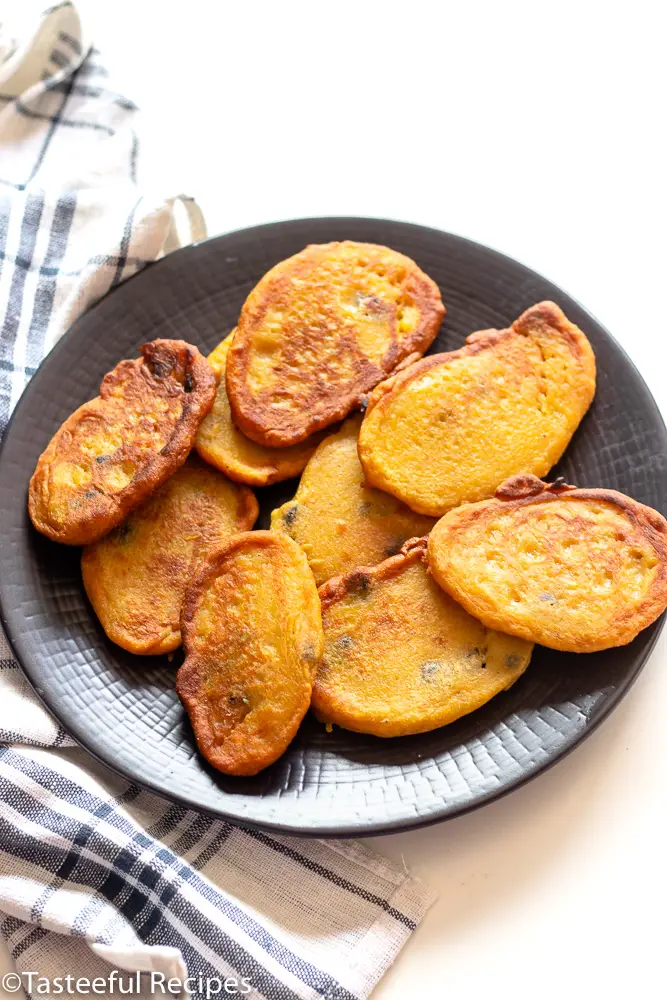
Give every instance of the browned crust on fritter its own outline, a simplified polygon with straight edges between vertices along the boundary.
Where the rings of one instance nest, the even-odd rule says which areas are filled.
[[[215,578],[221,574],[228,559],[235,552],[249,544],[259,548],[270,548],[277,544],[275,532],[258,530],[236,533],[227,543],[212,553],[192,580],[184,599],[181,615],[181,630],[185,647],[194,639],[193,620],[199,605],[202,593],[208,589]],[[184,663],[178,672],[177,685],[183,683],[189,672],[183,672]]]
[[[112,588],[115,596],[126,602],[129,592],[118,577],[111,583],[109,579],[109,545],[116,545],[115,534],[111,534],[84,548],[81,557],[82,578],[86,594],[108,637],[119,646],[136,655],[159,655],[171,652],[181,645],[180,628],[158,640],[144,616],[128,611],[124,620],[117,615],[118,603],[109,610],[108,593]],[[151,609],[155,612],[160,605],[155,588],[155,574],[161,574],[175,593],[185,589],[193,569],[212,547],[211,543],[203,543],[200,535],[197,545],[196,556],[184,574],[178,559],[165,557],[165,552],[169,553],[168,544],[162,551],[159,565],[137,562],[136,547],[130,539],[129,546],[135,550],[128,558],[128,565],[132,566],[135,586],[138,580],[145,581],[146,594],[150,595]],[[181,475],[199,467],[216,477],[218,475],[192,452],[186,463],[141,505],[132,512],[118,530],[122,534],[129,528],[130,535],[154,505],[174,484]],[[250,487],[231,482],[236,496],[236,505],[234,533],[251,531],[259,513],[259,505]],[[193,533],[198,529],[191,516],[181,510],[174,534]],[[173,522],[166,527],[174,532]]]
[[[281,755],[282,749],[260,761],[253,761],[245,768],[227,754],[224,747],[217,744],[213,736],[209,715],[208,701],[202,693],[202,683],[198,658],[190,653],[196,638],[196,628],[194,620],[203,596],[217,577],[221,575],[230,557],[250,541],[259,547],[269,547],[269,541],[264,537],[268,532],[241,532],[232,537],[227,544],[211,554],[191,581],[183,602],[181,614],[181,638],[186,658],[176,674],[176,691],[188,714],[199,752],[214,767],[225,773],[231,773],[242,776],[251,776],[274,762]]]
[[[236,551],[249,545],[266,549],[291,545],[298,549],[293,541],[270,531],[248,531],[233,536],[228,543],[211,554],[193,579],[184,599],[181,615],[181,634],[186,657],[176,676],[176,690],[189,716],[199,751],[212,766],[227,774],[251,776],[271,765],[285,752],[286,745],[279,741],[271,748],[265,745],[260,753],[255,747],[249,748],[246,758],[242,759],[215,741],[209,717],[208,701],[202,691],[199,658],[193,651],[196,637],[195,617],[202,599],[216,578],[224,572],[226,564]],[[293,715],[290,739],[294,736],[309,707],[310,693],[300,709]]]
[[[122,361],[102,380],[99,397],[79,407],[60,427],[39,459],[29,487],[29,513],[35,528],[53,540],[70,545],[86,545],[98,540],[122,520],[184,463],[191,449],[199,424],[212,405],[217,385],[212,368],[196,347],[180,340],[157,339],[141,346],[142,358]],[[65,525],[55,525],[49,520],[48,505],[51,466],[58,457],[65,459],[75,429],[84,417],[94,413],[93,405],[99,400],[112,400],[117,385],[134,380],[137,393],[145,393],[147,399],[172,396],[180,392],[183,398],[182,412],[167,442],[160,450],[140,463],[129,484],[123,489],[107,493],[97,490],[78,508],[72,507],[71,516]],[[110,463],[132,460],[133,450],[130,444],[124,442]],[[81,492],[89,493],[95,486],[95,478]]]
[[[428,536],[410,538],[404,543],[399,552],[377,565],[370,567],[358,567],[349,573],[336,576],[325,582],[318,589],[323,613],[350,594],[380,582],[391,579],[404,571],[409,566],[419,561],[426,562]]]
[[[617,491],[603,488],[579,488],[560,480],[549,483],[529,474],[509,478],[497,488],[496,499],[503,502],[503,509],[514,508],[572,499],[597,501],[612,504],[621,510],[632,523],[641,528],[661,558],[661,574],[664,578],[667,593],[667,520],[657,511]],[[471,511],[471,520],[483,511]]]
[[[250,355],[249,329],[260,324],[270,304],[270,295],[263,297],[260,305],[245,303],[241,313],[236,334],[228,356],[226,383],[234,421],[241,431],[254,441],[269,447],[285,447],[304,440],[317,431],[343,419],[352,411],[362,405],[368,392],[383,379],[397,369],[410,354],[420,358],[434,340],[446,311],[437,285],[409,258],[394,251],[397,257],[404,259],[410,280],[409,290],[420,311],[420,321],[415,331],[400,341],[394,336],[391,346],[378,366],[359,354],[351,337],[344,344],[356,358],[357,377],[330,397],[327,407],[321,405],[328,395],[322,388],[327,372],[323,366],[304,400],[297,420],[294,414],[266,413],[263,402],[268,403],[270,393],[263,394],[266,398],[258,402],[249,391],[246,381]],[[308,251],[335,248],[353,241],[307,246],[304,251],[278,264],[265,275],[260,284],[273,282],[276,289],[288,287],[294,272],[308,264]],[[298,354],[289,355],[291,344],[286,344],[288,362],[299,364]],[[370,251],[389,249],[371,244],[355,244]],[[317,329],[310,337],[315,346],[322,333]]]
[[[236,484],[239,489],[239,498],[237,510],[237,517],[239,524],[238,532],[243,532],[250,531],[255,523],[259,515],[259,504],[255,495],[251,488],[243,484]]]
[[[419,360],[405,368],[399,370],[376,387],[369,397],[366,412],[370,412],[382,399],[394,389],[419,377],[432,368],[480,353],[515,335],[530,336],[534,334],[536,325],[542,325],[556,331],[563,338],[576,360],[582,365],[590,361],[595,364],[590,346],[584,334],[568,321],[561,309],[552,301],[543,301],[527,309],[509,328],[501,330],[492,329],[473,332],[467,338],[464,346],[453,351],[434,354]]]
[[[531,474],[519,474],[506,480],[495,490],[495,498],[504,501],[529,499],[539,496],[547,491],[552,494],[560,494],[568,492],[578,489],[574,486],[566,483],[562,477],[550,483],[546,482]]]
[[[289,449],[273,450],[273,455],[269,449],[264,456],[256,456],[255,462],[245,461],[243,457],[236,455],[232,447],[224,449],[212,447],[208,437],[201,438],[208,424],[205,417],[195,439],[194,448],[203,460],[225,474],[231,480],[252,487],[260,487],[269,485],[299,476],[330,428],[314,435],[311,441],[303,442],[298,454],[293,454]],[[235,327],[207,358],[214,368],[217,387],[209,419],[215,416],[217,400],[221,381],[224,382],[222,389],[229,404],[226,394],[226,360],[222,368],[222,377],[220,373],[220,361],[214,362],[213,357],[226,341],[231,341],[237,331]],[[234,431],[242,438],[242,433],[232,424]],[[256,442],[248,441],[254,447],[259,447]]]
[[[552,483],[547,483],[532,475],[518,475],[507,480],[499,486],[494,499],[463,506],[452,512],[469,524],[482,520],[501,506],[503,511],[556,502],[591,501],[613,505],[641,532],[657,554],[659,561],[657,573],[649,591],[641,602],[621,612],[616,620],[620,641],[614,645],[626,645],[641,631],[648,626],[664,611],[667,604],[667,520],[657,511],[617,491],[603,488],[577,488],[559,479]],[[533,637],[523,630],[501,626],[497,621],[485,620],[475,602],[468,602],[461,593],[454,593],[433,571],[433,567],[429,562],[429,569],[440,586],[472,615],[482,621],[484,625],[533,641]],[[591,652],[606,645],[589,649],[580,647],[571,651]],[[433,534],[432,544],[437,544],[437,535]]]

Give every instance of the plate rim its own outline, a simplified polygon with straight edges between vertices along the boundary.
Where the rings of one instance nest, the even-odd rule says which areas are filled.
[[[655,623],[656,627],[642,658],[634,671],[597,712],[591,713],[583,731],[577,735],[576,739],[552,757],[528,771],[524,771],[502,785],[478,796],[474,800],[450,807],[443,813],[435,813],[429,816],[415,816],[409,819],[368,824],[364,826],[344,825],[319,825],[310,829],[272,820],[253,821],[240,818],[237,814],[197,804],[178,792],[168,791],[145,778],[139,778],[116,764],[112,764],[88,745],[86,739],[75,735],[62,722],[38,688],[18,655],[13,642],[5,629],[10,647],[20,668],[40,702],[76,742],[76,748],[40,747],[38,749],[82,749],[111,772],[148,792],[173,803],[214,818],[230,822],[237,826],[305,839],[354,839],[403,833],[436,825],[475,811],[501,799],[527,784],[565,760],[593,734],[612,713],[634,684],[645,667],[663,630],[667,614],[663,613]],[[3,628],[6,621],[0,604]]]
[[[316,824],[306,829],[279,820],[248,820],[233,812],[194,803],[187,796],[154,783],[150,777],[139,777],[122,766],[111,762],[90,746],[86,736],[79,734],[76,719],[63,724],[57,702],[53,704],[32,675],[33,665],[19,653],[17,637],[12,634],[4,586],[0,578],[0,619],[13,656],[40,702],[81,748],[113,773],[160,797],[195,811],[242,826],[303,838],[359,838],[405,832],[453,819],[502,798],[547,771],[570,755],[603,723],[629,691],[650,658],[667,619],[667,614],[661,615],[652,625],[653,633],[632,673],[588,717],[584,728],[575,738],[551,757],[469,801],[447,807],[428,816],[419,815],[388,821],[365,821],[364,825]],[[307,225],[385,223],[449,238],[473,249],[481,249],[552,286],[571,301],[599,327],[634,373],[642,390],[643,399],[667,448],[667,427],[662,413],[649,387],[632,359],[606,326],[586,307],[565,289],[526,264],[492,247],[456,233],[407,221],[369,216],[313,216],[269,222],[217,234],[180,248],[151,263],[107,293],[73,322],[44,357],[33,375],[26,384],[9,418],[0,442],[0,468],[14,422],[27,402],[28,390],[37,385],[47,362],[58,354],[79,326],[116,291],[167,261],[173,262],[194,249],[240,234],[251,234],[261,239],[261,234],[281,229],[292,224]]]

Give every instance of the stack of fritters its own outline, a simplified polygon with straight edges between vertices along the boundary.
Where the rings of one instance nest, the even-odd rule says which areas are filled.
[[[82,569],[86,591],[109,638],[135,653],[153,654],[186,649],[176,683],[201,751],[214,766],[229,774],[253,775],[283,754],[311,703],[322,722],[384,737],[421,733],[455,721],[513,684],[527,668],[534,643],[582,653],[629,642],[667,607],[667,524],[660,514],[614,491],[541,482],[565,449],[595,395],[595,358],[587,338],[553,302],[529,307],[508,329],[473,332],[459,351],[420,358],[434,340],[445,312],[437,285],[410,259],[383,246],[345,242],[309,247],[268,271],[247,298],[235,328],[207,358],[181,341],[155,341],[104,378],[99,396],[68,418],[42,455],[30,485],[29,510],[35,527],[56,541],[84,546]],[[259,511],[252,489],[303,474],[293,499],[271,514],[271,531],[250,532]]]

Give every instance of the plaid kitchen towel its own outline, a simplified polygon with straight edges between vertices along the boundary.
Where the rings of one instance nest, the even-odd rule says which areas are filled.
[[[80,991],[100,995],[123,992],[163,994],[187,991],[205,997],[236,994],[272,1000],[350,1000],[367,997],[433,901],[431,891],[405,872],[357,843],[294,840],[239,828],[166,802],[113,775],[82,752],[36,700],[0,634],[0,925],[27,993],[43,993],[40,983],[50,980],[52,992],[76,996],[79,976],[98,985]],[[175,223],[177,199],[150,196],[139,184],[140,146],[135,105],[113,89],[97,52],[84,38],[77,10],[70,2],[46,10],[34,36],[22,47],[0,33],[0,419],[2,429],[26,382],[47,351],[78,314],[125,278],[180,243]],[[191,240],[204,232],[195,203],[184,201]]]

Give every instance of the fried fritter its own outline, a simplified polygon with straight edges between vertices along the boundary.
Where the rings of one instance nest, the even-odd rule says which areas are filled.
[[[235,331],[228,335],[207,358],[218,379],[218,387],[211,412],[204,418],[196,437],[195,446],[201,457],[236,481],[253,486],[262,486],[299,476],[325,432],[314,435],[301,443],[285,449],[266,448],[249,439],[237,429],[232,420],[225,382],[226,359]]]
[[[399,554],[372,568],[363,568],[331,580],[319,589],[326,646],[313,691],[312,707],[320,720],[335,723],[344,728],[383,737],[409,735],[439,728],[482,706],[499,692],[511,686],[529,665],[533,645],[485,628],[445,594],[430,577],[425,566],[426,539],[409,539]]]
[[[108,638],[135,654],[158,654],[172,651],[181,645],[180,616],[185,591],[202,559],[226,542],[232,534],[252,528],[258,515],[258,504],[251,490],[231,481],[196,457],[191,458],[119,526],[101,540],[84,549],[81,562],[84,587]]]
[[[302,442],[316,431],[337,422],[358,406],[363,396],[410,355],[421,356],[435,338],[445,311],[436,285],[411,259],[385,247],[347,241],[311,246],[271,269],[251,292],[242,309],[237,330],[227,360],[226,384],[234,421],[243,433],[264,446],[283,447]]]
[[[461,350],[428,357],[379,385],[371,396],[359,438],[359,455],[369,484],[391,493],[420,513],[438,516],[462,503],[488,498],[506,477],[524,472],[543,475],[558,461],[594,397],[595,385],[595,359],[588,340],[554,303],[543,302],[527,310],[508,330],[474,332]]]
[[[269,531],[256,531],[235,535],[226,546],[209,556],[186,595],[182,616],[182,631],[186,658],[177,675],[177,691],[189,714],[199,750],[213,766],[228,774],[253,775],[274,762],[286,750],[310,704],[313,677],[322,654],[323,644],[320,605],[312,573],[300,548],[288,537]]]
[[[141,347],[142,358],[122,361],[102,379],[99,396],[78,408],[58,430],[39,459],[29,489],[29,514],[35,527],[54,541],[83,546],[98,540],[119,523],[174,472],[187,458],[201,420],[211,407],[215,392],[215,377],[209,364],[196,347],[179,340],[156,340]]]
[[[272,512],[271,527],[288,535],[298,542],[305,552],[318,585],[336,575],[347,572],[360,565],[374,565],[397,553],[408,538],[426,534],[436,520],[416,514],[395,498],[384,492],[364,486],[364,476],[357,453],[357,440],[362,418],[360,414],[347,419],[339,431],[322,442],[304,471],[294,499]]]
[[[487,626],[561,651],[589,652],[627,644],[662,613],[667,605],[667,522],[659,513],[616,491],[601,489],[577,489],[557,482],[549,485],[529,475],[514,477],[501,485],[494,499],[463,506],[446,514],[432,530],[428,547],[429,567],[437,583]]]

